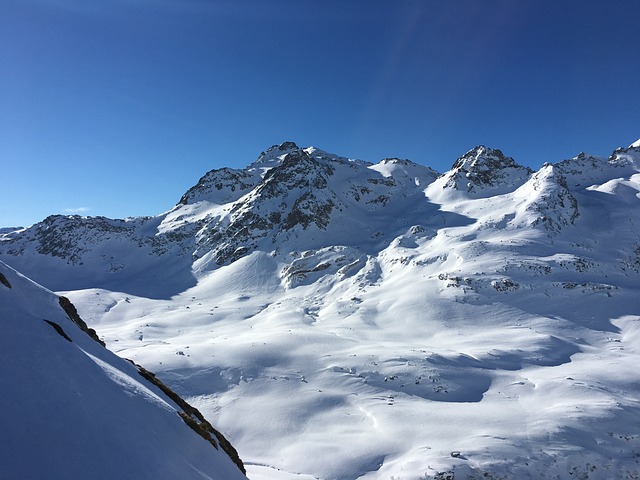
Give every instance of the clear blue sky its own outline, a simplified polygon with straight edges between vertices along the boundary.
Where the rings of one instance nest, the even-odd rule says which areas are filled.
[[[269,146],[286,140],[373,162],[389,156],[407,158],[445,172],[460,155],[479,143],[501,149],[520,163],[536,168],[546,161],[556,162],[583,152],[605,155],[640,138],[640,2],[636,0],[387,0],[1,0],[0,5],[0,226],[28,225],[56,212],[117,217],[158,214],[170,208],[208,170],[225,166],[244,168]]]

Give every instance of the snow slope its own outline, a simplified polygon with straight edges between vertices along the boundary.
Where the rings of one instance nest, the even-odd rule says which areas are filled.
[[[92,479],[132,478],[139,479],[237,479],[246,478],[222,449],[213,446],[186,425],[179,415],[181,408],[158,388],[144,379],[133,365],[115,355],[80,330],[63,308],[57,296],[27,279],[0,262],[0,383],[2,387],[0,425],[0,464],[3,478]]]
[[[66,290],[88,322],[118,354],[148,366],[224,430],[240,451],[252,479],[261,479],[578,478],[640,478],[640,382],[636,373],[640,352],[640,146],[616,149],[608,159],[583,154],[533,172],[493,148],[477,147],[466,153],[444,175],[406,160],[387,159],[373,165],[286,142],[267,150],[244,170],[215,170],[206,174],[170,211],[156,217],[113,222],[128,229],[117,232],[91,225],[95,218],[52,217],[25,230],[0,235],[0,259],[26,271],[54,290]]]

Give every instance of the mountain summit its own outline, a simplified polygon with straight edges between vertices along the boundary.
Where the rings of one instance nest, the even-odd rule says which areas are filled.
[[[443,176],[444,187],[466,192],[477,198],[503,194],[511,192],[523,184],[533,172],[531,169],[519,165],[510,157],[506,157],[500,150],[488,148],[484,146],[478,146],[461,156],[453,165],[452,169]]]

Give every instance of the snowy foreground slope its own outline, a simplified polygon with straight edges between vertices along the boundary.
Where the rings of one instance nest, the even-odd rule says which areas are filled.
[[[116,356],[78,327],[72,305],[24,277],[0,262],[0,382],[2,386],[0,424],[0,466],[2,478],[27,479],[218,479],[222,480],[246,478],[221,448],[217,439],[206,440],[188,426],[178,414],[186,415],[182,408],[156,386],[143,378],[135,366]]]
[[[480,146],[464,154],[444,175],[406,160],[386,159],[374,165],[287,143],[270,148],[244,170],[222,169],[209,172],[171,210],[157,217],[121,219],[52,216],[31,227],[0,235],[0,258],[53,290],[63,291],[112,350],[152,370],[228,435],[246,463],[249,478],[268,479],[580,478],[640,478],[640,145],[615,150],[608,159],[582,154],[534,172],[496,150]]]

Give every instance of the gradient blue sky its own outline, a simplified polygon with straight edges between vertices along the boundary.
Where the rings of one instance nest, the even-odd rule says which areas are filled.
[[[640,138],[640,2],[636,0],[388,0],[4,0],[0,1],[0,226],[28,225],[57,212],[117,217],[158,214],[170,208],[208,170],[225,166],[244,168],[269,146],[286,140],[373,162],[389,156],[407,158],[445,172],[460,155],[479,143],[501,149],[520,163],[537,169],[544,161],[556,162],[583,152],[605,155]]]

